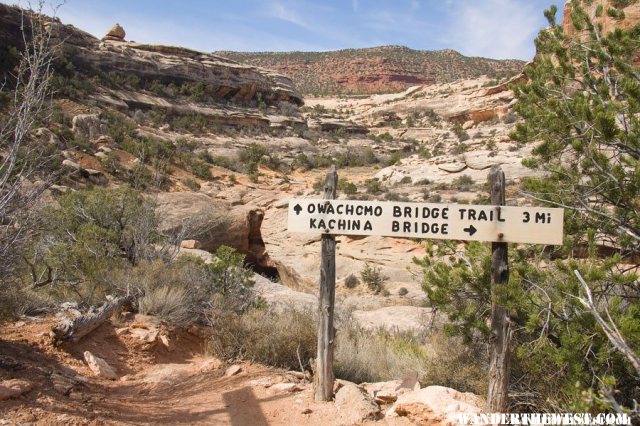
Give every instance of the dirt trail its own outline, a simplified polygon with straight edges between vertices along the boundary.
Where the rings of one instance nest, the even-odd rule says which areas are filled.
[[[204,357],[202,333],[173,330],[169,331],[175,350],[169,351],[162,345],[145,343],[130,333],[133,324],[130,320],[116,325],[107,323],[78,343],[53,347],[46,336],[54,320],[50,318],[21,321],[3,326],[0,332],[0,379],[26,379],[34,385],[32,390],[17,398],[0,401],[0,425],[28,424],[57,425],[189,424],[224,425],[325,425],[342,424],[342,415],[332,403],[317,403],[313,401],[311,385],[290,372],[249,363],[239,363],[242,372],[232,376],[225,376],[225,365],[218,360]],[[111,381],[95,377],[82,359],[86,349],[103,358],[118,371],[121,380]],[[392,424],[411,424],[404,419],[399,419]],[[375,424],[389,424],[382,420]],[[294,386],[294,392],[286,388]]]

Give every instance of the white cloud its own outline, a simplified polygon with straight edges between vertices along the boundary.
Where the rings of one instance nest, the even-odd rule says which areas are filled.
[[[309,30],[313,27],[299,14],[295,11],[291,5],[284,3],[280,1],[273,1],[269,6],[269,13],[271,16],[296,25]]]
[[[451,47],[466,55],[475,56],[484,56],[494,58],[510,58],[531,59],[533,55],[533,45],[532,40],[540,29],[540,8],[533,2],[525,2],[517,0],[487,0],[480,2],[468,0],[459,0],[450,5],[452,13],[452,19],[450,25],[441,36],[442,40],[448,41]]]

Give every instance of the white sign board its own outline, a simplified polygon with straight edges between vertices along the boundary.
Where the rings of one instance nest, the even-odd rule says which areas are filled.
[[[288,231],[293,232],[346,235],[371,235],[456,240],[465,240],[522,243],[561,245],[563,237],[563,222],[564,210],[559,208],[520,207],[506,206],[445,204],[367,201],[304,199],[294,199],[289,201],[288,212]]]

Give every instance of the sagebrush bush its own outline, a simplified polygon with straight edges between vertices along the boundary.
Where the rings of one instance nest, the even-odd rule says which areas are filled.
[[[356,287],[359,283],[359,280],[355,275],[351,274],[345,278],[345,287],[352,289]]]
[[[382,329],[378,330],[368,330],[355,325],[350,325],[343,328],[338,327],[335,355],[335,365],[336,377],[358,383],[384,381],[401,379],[411,372],[416,370],[420,382],[426,385],[438,385],[450,387],[463,392],[472,392],[482,395],[486,393],[486,379],[487,357],[480,351],[464,344],[461,339],[452,338],[441,332],[436,332],[422,336],[418,333],[406,332],[393,332]]]
[[[237,314],[230,311],[223,313],[216,311],[212,316],[212,322],[211,333],[208,347],[212,354],[223,359],[243,358],[278,367],[299,370],[301,362],[306,370],[310,368],[309,360],[315,357],[317,342],[317,328],[315,316],[309,311],[291,308],[280,312],[258,309],[252,310],[245,314]]]
[[[138,312],[147,315],[153,315],[170,324],[178,326],[185,326],[193,322],[194,318],[198,316],[192,304],[193,298],[188,289],[184,287],[174,286],[164,286],[148,290],[138,301]]]

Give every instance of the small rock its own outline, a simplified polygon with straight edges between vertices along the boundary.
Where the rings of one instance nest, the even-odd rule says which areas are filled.
[[[164,334],[163,334],[159,336],[159,340],[168,351],[171,352],[174,350],[174,346],[172,345],[168,336]]]
[[[71,391],[69,394],[69,398],[76,401],[84,401],[87,399],[88,399],[83,393],[76,391]]]
[[[191,239],[193,240],[185,240],[181,241],[180,246],[181,248],[190,249],[199,249],[201,248],[201,244],[199,241],[195,240]]]
[[[0,381],[0,400],[12,398],[19,396],[28,391],[32,389],[32,385],[29,381],[15,379]]]
[[[272,385],[269,389],[269,393],[280,394],[297,392],[302,390],[302,388],[298,387],[298,385],[294,383],[279,383]]]
[[[242,368],[238,365],[232,365],[225,370],[225,376],[228,377],[233,376],[239,374],[242,370]]]
[[[379,416],[380,412],[379,406],[374,402],[372,398],[359,387],[351,382],[345,382],[335,395],[335,405],[339,410],[341,423],[346,424],[359,424],[363,421],[369,419],[375,419]]]
[[[304,409],[301,413],[302,414],[311,414],[312,412],[312,410],[308,408]]]
[[[287,208],[289,204],[289,200],[288,199],[284,199],[275,203],[274,206],[275,208],[280,209]]]
[[[155,342],[158,337],[159,333],[158,329],[154,327],[148,329],[146,328],[135,328],[130,330],[130,334],[145,343],[151,343]]]
[[[115,334],[119,336],[128,332],[129,330],[129,328],[127,327],[121,327],[123,328],[118,328],[114,331],[117,333]]]
[[[215,358],[210,358],[201,363],[199,370],[201,372],[217,370],[221,368],[223,364],[219,359]]]
[[[85,351],[84,354],[85,362],[86,360],[88,366],[97,376],[113,380],[117,379],[117,375],[114,369],[104,360],[94,355],[90,351]]]

